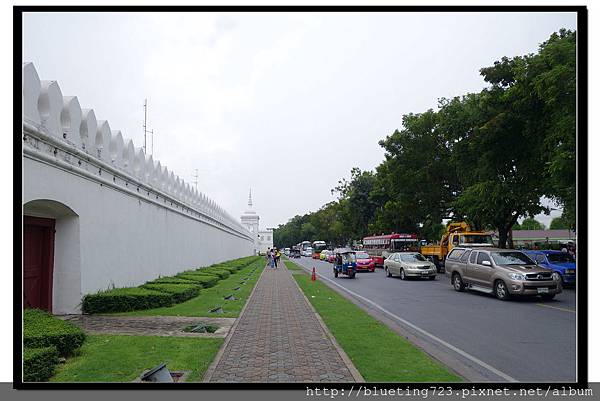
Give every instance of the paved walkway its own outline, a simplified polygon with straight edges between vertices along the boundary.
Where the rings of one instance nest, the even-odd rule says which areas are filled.
[[[209,369],[203,380],[213,382],[353,382],[360,377],[347,357],[343,358],[298,287],[282,262],[279,269],[266,268],[258,282],[253,293],[217,359]],[[356,372],[353,378],[351,369]]]

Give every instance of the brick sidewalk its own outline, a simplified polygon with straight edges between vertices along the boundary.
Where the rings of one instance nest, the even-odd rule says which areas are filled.
[[[220,354],[203,379],[212,382],[352,382],[356,381],[351,372],[352,368],[358,374],[353,366],[348,366],[342,357],[315,315],[313,310],[287,270],[281,262],[279,269],[265,268],[250,299]]]

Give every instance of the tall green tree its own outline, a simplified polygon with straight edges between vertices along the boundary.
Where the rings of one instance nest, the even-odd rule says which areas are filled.
[[[527,217],[529,218],[525,218],[519,225],[518,223],[513,226],[513,230],[544,230],[546,227],[542,223],[535,219],[531,217]]]

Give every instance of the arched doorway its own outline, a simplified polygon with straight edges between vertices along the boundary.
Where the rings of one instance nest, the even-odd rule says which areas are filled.
[[[44,199],[36,199],[23,204],[23,308],[38,308],[57,314],[74,313],[81,299],[81,282],[79,236],[79,216],[69,207],[63,203],[54,200]]]

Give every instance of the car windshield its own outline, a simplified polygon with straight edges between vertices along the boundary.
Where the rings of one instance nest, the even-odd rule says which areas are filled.
[[[491,255],[496,265],[522,265],[535,264],[528,256],[521,252],[516,251],[508,252],[492,252]]]
[[[359,259],[369,259],[370,257],[367,253],[361,252],[357,253],[356,254],[356,258]]]
[[[426,261],[426,259],[420,254],[401,254],[400,257],[402,261],[407,262],[419,262]]]
[[[482,244],[493,245],[492,238],[490,235],[480,234],[482,235],[470,235],[466,234],[460,236],[460,243],[463,244]]]
[[[548,261],[551,263],[574,263],[575,261],[572,255],[571,255],[567,253],[563,253],[557,254],[559,253],[555,254],[547,254]]]
[[[347,253],[342,255],[343,261],[344,262],[352,262],[356,261],[356,255],[353,253]]]

